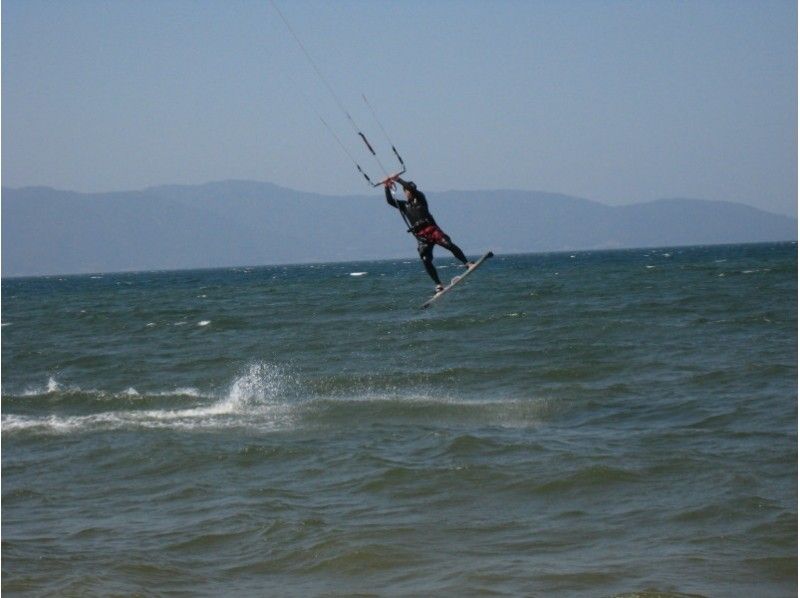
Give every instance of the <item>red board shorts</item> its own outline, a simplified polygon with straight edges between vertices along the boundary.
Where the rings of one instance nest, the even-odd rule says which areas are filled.
[[[436,225],[428,225],[415,233],[415,235],[419,241],[429,244],[445,245],[449,245],[450,241],[447,235]]]

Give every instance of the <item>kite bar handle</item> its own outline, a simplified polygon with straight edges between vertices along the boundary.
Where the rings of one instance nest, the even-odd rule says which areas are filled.
[[[385,184],[389,182],[393,182],[399,177],[406,172],[406,168],[402,168],[404,169],[391,175],[378,182],[373,184],[373,187],[377,187]]]

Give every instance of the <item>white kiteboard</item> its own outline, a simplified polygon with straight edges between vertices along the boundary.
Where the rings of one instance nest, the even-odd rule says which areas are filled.
[[[471,266],[467,270],[464,274],[455,277],[451,280],[450,284],[444,287],[444,289],[436,293],[428,300],[420,306],[423,309],[430,307],[434,303],[447,293],[483,264],[483,262],[495,255],[490,251],[485,254]]]

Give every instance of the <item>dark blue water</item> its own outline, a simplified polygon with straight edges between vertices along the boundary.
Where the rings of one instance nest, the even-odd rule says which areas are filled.
[[[496,257],[429,311],[417,309],[432,287],[416,260],[2,280],[2,589],[10,595],[283,595],[792,596],[797,594],[797,248],[795,243]],[[442,260],[444,278],[457,274],[455,264]]]

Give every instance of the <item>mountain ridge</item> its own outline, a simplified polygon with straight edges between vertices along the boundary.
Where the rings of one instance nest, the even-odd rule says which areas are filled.
[[[2,189],[2,276],[15,276],[175,269],[401,258],[415,255],[415,242],[392,207],[387,206],[381,189],[370,195],[328,195],[297,191],[266,182],[233,179],[194,185],[159,185],[136,191],[84,193],[39,186]],[[553,192],[514,190],[449,191],[426,193],[439,224],[470,256],[491,248],[497,253],[514,253],[781,241],[797,240],[797,220],[736,202],[682,198],[666,198],[614,207],[592,200]],[[450,256],[438,248],[437,256]]]

